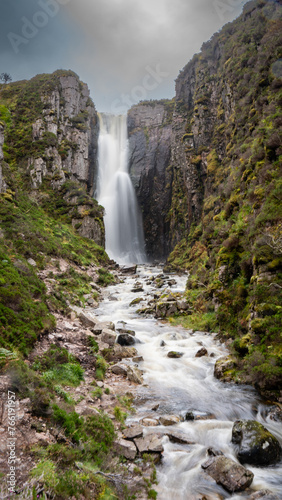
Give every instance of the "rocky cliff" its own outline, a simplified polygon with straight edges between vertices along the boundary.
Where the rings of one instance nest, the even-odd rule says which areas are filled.
[[[281,320],[281,272],[282,268],[281,251],[282,232],[281,189],[282,120],[281,115],[281,58],[282,8],[280,2],[259,0],[247,3],[241,16],[212,37],[183,69],[177,78],[175,104],[166,142],[166,150],[170,152],[169,158],[171,187],[166,203],[167,216],[163,215],[162,206],[157,203],[154,218],[155,222],[166,220],[165,232],[167,244],[163,247],[164,251],[176,245],[168,260],[168,269],[187,269],[190,274],[187,286],[187,298],[196,316],[201,317],[203,327],[209,329],[219,328],[227,338],[233,337],[234,354],[238,357],[233,372],[258,385],[264,391],[275,389],[281,381],[281,344],[278,325]],[[149,202],[158,196],[159,190],[155,193],[154,186],[164,186],[163,170],[155,168],[154,156],[148,154],[149,150],[158,151],[158,138],[162,133],[162,124],[149,126],[144,118],[143,104],[129,111],[129,129],[132,112],[138,129],[131,137],[131,163],[141,205],[146,205],[148,191],[144,179],[152,176],[154,180]],[[153,129],[155,139],[151,139]]]
[[[69,216],[72,220],[74,226],[81,235],[94,239],[99,245],[104,245],[103,212],[92,198],[97,167],[97,147],[99,130],[97,113],[90,97],[87,85],[81,82],[76,74],[70,71],[58,71],[50,75],[39,75],[29,81],[15,82],[1,88],[1,118],[5,126],[4,158],[6,162],[6,171],[11,163],[15,162],[24,173],[27,184],[27,188],[36,193],[49,188],[62,196],[65,203],[69,208]],[[10,177],[7,172],[6,178]]]
[[[171,203],[172,181],[172,169],[170,168],[171,154],[172,114],[174,105],[173,101],[159,101],[145,102],[135,106],[128,112],[130,175],[137,194],[138,201],[142,211],[147,253],[153,258],[160,260],[164,259],[172,249],[168,236],[169,225],[168,220],[168,215]]]

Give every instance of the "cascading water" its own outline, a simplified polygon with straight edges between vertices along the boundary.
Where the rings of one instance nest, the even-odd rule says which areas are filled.
[[[97,198],[99,202],[105,209],[105,215],[104,219],[106,236],[106,250],[109,256],[117,262],[121,264],[140,263],[144,263],[146,260],[144,240],[141,214],[140,214],[135,193],[128,171],[128,149],[127,120],[125,115],[118,116],[106,114],[100,114],[99,157],[99,165],[97,187]]]

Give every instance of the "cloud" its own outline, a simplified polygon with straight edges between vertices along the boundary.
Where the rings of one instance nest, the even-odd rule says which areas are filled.
[[[134,96],[142,93],[140,89],[148,75],[148,68],[155,72],[158,66],[166,76],[146,90],[146,98],[172,97],[174,93],[174,79],[182,68],[207,39],[224,24],[237,16],[246,0],[76,0],[2,0],[0,23],[0,37],[1,47],[0,70],[10,72],[14,79],[29,78],[40,72],[51,72],[59,68],[73,69],[90,87],[92,96],[98,110],[110,110],[113,103],[125,95],[129,103],[135,100]],[[34,17],[42,8],[42,3],[57,2],[59,6],[58,13],[54,16],[49,16],[48,21],[27,43],[21,43],[19,53],[15,52],[8,38],[10,32],[22,35],[23,17],[33,22]],[[227,7],[219,12],[216,6],[218,1]]]

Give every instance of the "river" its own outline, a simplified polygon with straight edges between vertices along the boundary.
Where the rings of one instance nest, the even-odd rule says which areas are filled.
[[[138,365],[144,372],[144,385],[138,388],[135,404],[137,412],[128,418],[128,423],[140,421],[144,417],[156,418],[166,414],[184,417],[188,411],[193,411],[196,419],[192,421],[184,421],[169,427],[170,430],[181,432],[194,444],[176,444],[169,441],[168,437],[163,437],[164,451],[162,461],[157,467],[158,485],[154,487],[158,493],[158,500],[196,500],[205,495],[208,500],[213,500],[230,498],[237,500],[249,497],[247,493],[230,494],[217,484],[202,470],[201,465],[207,458],[207,449],[212,447],[236,461],[234,448],[231,442],[231,432],[234,421],[238,419],[253,419],[262,423],[282,442],[282,424],[265,417],[266,408],[256,391],[248,386],[222,383],[214,378],[213,373],[216,360],[227,353],[226,347],[219,342],[214,334],[189,331],[149,317],[142,316],[136,312],[139,306],[128,306],[136,296],[147,299],[157,293],[151,278],[163,272],[160,267],[138,266],[138,281],[143,283],[144,292],[137,294],[131,291],[137,278],[133,276],[126,277],[123,283],[108,287],[104,300],[95,312],[101,321],[126,322],[126,328],[134,330],[140,343],[136,344],[138,354],[145,359]],[[282,499],[282,462],[274,466],[262,468],[247,466],[254,474],[252,490],[269,489]],[[187,276],[172,276],[176,283],[170,287],[173,292],[184,291]],[[146,427],[144,432],[167,432],[167,428],[159,425],[155,427]],[[169,351],[179,351],[185,354],[179,359],[171,359],[166,356]],[[209,356],[198,358],[194,356],[202,346],[208,350]],[[157,411],[152,411],[153,406],[159,405]]]

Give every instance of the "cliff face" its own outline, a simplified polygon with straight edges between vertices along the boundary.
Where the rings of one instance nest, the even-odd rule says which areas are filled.
[[[100,245],[104,245],[103,212],[92,198],[97,167],[98,122],[97,113],[90,97],[87,85],[81,82],[74,72],[58,71],[51,75],[40,75],[27,82],[15,82],[1,89],[1,114],[5,119],[5,146],[4,150],[6,163],[16,162],[25,173],[25,178],[28,183],[27,188],[36,192],[50,188],[60,194],[69,208],[69,215],[79,234],[93,239]]]
[[[129,146],[130,175],[137,194],[138,201],[142,211],[146,245],[146,249],[150,257],[162,260],[172,249],[168,237],[169,224],[168,217],[171,201],[172,170],[170,169],[171,151],[170,141],[172,130],[171,120],[173,105],[172,101],[158,101],[154,102],[142,103],[131,108],[128,114]]]
[[[175,105],[165,148],[170,149],[171,186],[166,221],[167,249],[176,245],[168,260],[169,269],[188,269],[190,276],[187,285],[187,298],[194,312],[207,321],[201,326],[210,330],[217,326],[226,337],[232,337],[234,350],[239,360],[240,375],[256,384],[265,392],[275,389],[281,380],[281,344],[278,324],[281,319],[281,272],[282,268],[281,249],[282,234],[281,191],[282,120],[281,107],[282,99],[281,60],[282,2],[259,0],[246,4],[242,15],[232,23],[228,24],[208,42],[203,45],[201,53],[196,55],[180,73],[177,79]],[[136,133],[144,142],[134,142],[139,160],[131,163],[138,166],[137,174],[140,203],[145,198],[142,181],[144,171],[148,179],[155,166],[154,161],[148,161],[148,150],[144,136],[148,135],[150,145],[150,130],[140,117],[136,122],[141,129]],[[156,203],[155,221],[162,220],[163,214]],[[153,181],[156,187],[163,181],[163,173]],[[162,123],[159,130],[154,131],[155,137],[162,133]],[[133,109],[135,115],[143,106],[138,106]],[[156,195],[153,188],[150,193],[151,200]],[[154,175],[158,176],[160,170],[154,170]]]

